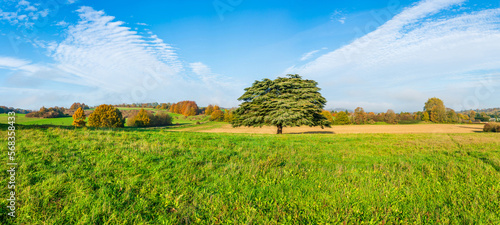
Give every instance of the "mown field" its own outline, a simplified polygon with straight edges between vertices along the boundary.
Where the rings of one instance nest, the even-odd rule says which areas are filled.
[[[437,223],[468,224],[473,223],[500,224],[500,137],[495,133],[445,134],[296,134],[273,135],[261,134],[231,134],[171,132],[165,129],[143,130],[135,129],[101,130],[64,128],[21,128],[17,132],[17,140],[19,168],[16,176],[18,196],[18,216],[15,221],[7,218],[7,188],[1,188],[0,224],[7,224],[205,224],[328,224],[352,224]],[[6,146],[6,127],[2,126],[0,145]],[[2,180],[7,181],[7,173],[2,173]],[[4,172],[8,168],[3,164]]]

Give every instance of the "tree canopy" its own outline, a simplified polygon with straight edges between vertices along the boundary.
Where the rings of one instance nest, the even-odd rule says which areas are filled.
[[[123,127],[124,125],[124,120],[122,116],[122,113],[116,108],[111,105],[108,105],[104,104],[99,106],[98,106],[89,117],[88,120],[88,125],[91,127],[109,127],[113,128],[118,127]]]
[[[244,101],[235,112],[235,117],[232,123],[234,127],[243,126],[256,126],[271,125],[277,127],[277,133],[281,135],[283,127],[302,126],[300,125],[329,127],[331,123],[321,114],[322,110],[326,103],[326,99],[319,93],[320,89],[317,86],[317,82],[312,80],[305,80],[300,76],[296,74],[288,74],[287,77],[279,77],[275,80],[265,79],[261,81],[255,81],[251,87],[245,88],[245,93],[237,100]]]
[[[446,109],[442,100],[438,98],[434,97],[434,98],[427,99],[429,100],[425,103],[424,109],[430,116],[430,120],[435,123],[440,123],[445,122],[446,116]]]
[[[72,125],[79,127],[84,127],[86,124],[86,120],[85,122],[86,117],[84,111],[82,107],[79,107],[73,115],[73,121]]]

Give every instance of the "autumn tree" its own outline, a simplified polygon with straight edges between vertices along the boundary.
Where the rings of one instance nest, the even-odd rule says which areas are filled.
[[[357,124],[365,124],[367,119],[366,118],[366,114],[363,108],[362,107],[358,107],[355,109],[354,116],[354,123]]]
[[[384,121],[387,123],[391,124],[395,124],[399,121],[397,121],[397,116],[393,110],[391,109],[389,109],[385,114]]]
[[[446,109],[442,100],[438,98],[434,97],[435,98],[430,98],[425,104],[424,109],[430,116],[430,120],[435,123],[441,123],[445,121],[446,119]]]
[[[147,112],[143,109],[141,109],[137,115],[136,115],[134,119],[135,123],[135,126],[140,127],[147,127],[150,123],[151,119],[149,117]]]
[[[182,101],[171,105],[169,111],[173,113],[181,114],[185,116],[192,116],[197,115],[199,109],[197,105],[194,101]]]
[[[141,110],[130,116],[127,120],[127,126],[132,127],[149,127],[162,126],[171,125],[172,123],[172,117],[170,117],[167,113],[163,111],[159,111],[155,113],[151,111],[145,111]]]
[[[209,104],[207,108],[205,110],[205,115],[209,115],[207,116],[211,115],[214,110],[213,109],[213,105]]]
[[[73,115],[73,121],[72,125],[79,127],[84,127],[86,124],[86,120],[85,122],[86,117],[84,111],[82,107],[79,107]]]
[[[351,123],[351,122],[347,113],[343,111],[339,111],[341,112],[338,112],[334,120],[334,124],[337,125],[346,125]]]
[[[422,119],[422,121],[426,121],[426,122],[430,121],[430,117],[428,112],[424,111],[426,112],[423,112]]]
[[[330,112],[326,110],[322,110],[321,114],[331,123],[333,124],[334,120],[332,115],[331,112]]]
[[[471,110],[469,114],[469,117],[471,122],[475,122],[476,114],[476,112],[472,110]]]
[[[449,123],[456,123],[458,122],[459,118],[456,112],[452,109],[448,109],[447,113],[446,114],[446,122]]]
[[[123,127],[124,125],[124,120],[122,116],[122,113],[116,108],[111,105],[108,105],[105,104],[98,106],[89,117],[88,120],[88,125],[91,127],[111,127],[109,128]]]
[[[279,77],[275,80],[265,79],[261,81],[255,81],[252,86],[245,89],[245,93],[237,100],[244,101],[235,112],[235,118],[232,124],[234,127],[243,126],[256,126],[271,125],[277,127],[277,134],[282,134],[284,127],[307,125],[308,126],[330,126],[330,122],[320,113],[326,103],[326,99],[319,93],[320,89],[317,86],[317,82],[313,80],[304,80],[301,76],[289,74],[285,77]]]
[[[225,110],[224,115],[224,122],[226,122],[231,123],[234,119],[234,110]]]
[[[83,103],[78,103],[76,102],[72,104],[69,109],[72,110],[76,110],[81,107],[83,110],[88,109],[89,109],[89,105],[88,107],[87,105]]]
[[[211,115],[210,120],[213,121],[218,121],[220,122],[224,120],[224,113],[219,109],[215,110],[211,113]]]

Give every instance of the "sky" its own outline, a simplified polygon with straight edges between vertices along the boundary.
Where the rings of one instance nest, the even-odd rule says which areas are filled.
[[[57,106],[68,107],[74,102],[82,102],[88,105],[153,102],[175,102],[194,99],[200,107],[215,103],[226,108],[237,107],[240,103],[238,99],[255,80],[272,79],[290,74],[300,74],[303,78],[317,81],[323,95],[327,100],[326,109],[354,109],[362,106],[366,111],[383,112],[388,109],[410,112],[421,111],[427,98],[440,97],[447,107],[457,110],[500,107],[500,1],[460,0],[320,1],[208,0],[116,1],[64,0],[0,0],[0,105],[36,110],[43,106]]]

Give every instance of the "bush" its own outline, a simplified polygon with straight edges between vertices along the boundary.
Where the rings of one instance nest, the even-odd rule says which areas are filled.
[[[109,128],[123,127],[124,125],[124,120],[120,111],[116,108],[111,105],[108,105],[104,104],[99,106],[98,106],[89,117],[88,120],[88,125],[91,127],[111,127]]]
[[[154,115],[151,113],[147,115],[149,115],[151,120],[150,125],[151,126],[162,126],[171,125],[172,123],[172,117],[169,116],[168,113],[161,111],[162,112],[158,112]]]
[[[145,120],[145,118],[139,119],[140,118],[139,113],[141,112],[135,112],[135,114],[130,115],[128,119],[127,120],[127,126],[132,127],[147,127],[162,126],[171,125],[172,123],[172,117],[171,117],[165,112],[161,111],[154,114],[151,112],[147,112],[147,118],[149,119],[149,123],[145,125],[142,124],[142,122],[137,122],[140,121]]]
[[[486,123],[484,126],[483,131],[486,132],[500,132],[500,123],[496,122],[489,122],[491,123]]]

